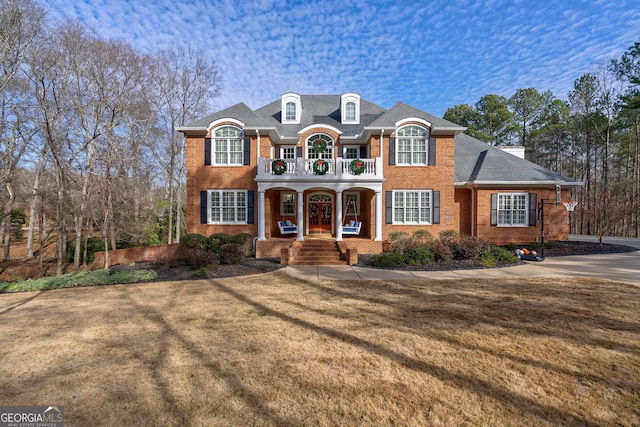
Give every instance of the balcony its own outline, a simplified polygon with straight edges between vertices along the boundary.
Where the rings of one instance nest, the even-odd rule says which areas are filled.
[[[380,157],[369,159],[359,159],[363,162],[364,170],[361,174],[352,173],[350,165],[353,159],[345,159],[340,157],[333,159],[324,159],[328,167],[327,171],[324,175],[314,173],[313,165],[316,159],[309,159],[301,158],[286,160],[281,160],[287,164],[285,172],[279,175],[273,172],[272,167],[272,162],[277,159],[264,158],[260,157],[258,163],[257,178],[268,179],[282,179],[286,180],[297,179],[333,179],[356,180],[364,178],[374,178],[383,179],[382,160]]]

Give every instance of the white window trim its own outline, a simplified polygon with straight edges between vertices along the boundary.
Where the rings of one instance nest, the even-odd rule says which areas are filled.
[[[341,96],[341,122],[344,124],[359,124],[360,112],[360,95],[353,93],[346,93]],[[346,104],[351,103],[355,104],[355,119],[348,119],[346,113]]]
[[[281,158],[287,160],[295,160],[296,156],[296,146],[294,145],[288,145],[286,146],[280,146],[278,152],[279,150],[279,158]],[[293,150],[293,157],[291,158],[286,158],[284,153],[285,149],[288,149]]]
[[[280,212],[281,216],[290,216],[295,217],[296,215],[296,193],[292,192],[281,192],[280,197]],[[292,196],[293,212],[291,213],[285,213],[284,210],[285,201],[284,199],[287,194]]]
[[[529,226],[529,193],[523,192],[497,192],[496,209],[496,222],[498,227],[508,227],[512,228],[527,227]],[[513,224],[513,195],[524,196],[525,201],[524,214],[524,223]],[[509,209],[509,213],[510,223],[501,223],[500,220],[500,196],[511,196],[511,208]]]
[[[395,161],[397,166],[425,166],[429,165],[429,130],[421,126],[413,124],[409,124],[404,126],[403,126],[396,131],[395,144]],[[399,136],[399,131],[403,129],[407,127],[417,127],[425,130],[424,136],[425,156],[425,162],[415,163],[413,161],[415,151],[414,148],[414,140],[418,137],[412,136],[407,137],[405,136]],[[402,163],[399,156],[400,150],[400,138],[411,138],[411,163]]]
[[[244,133],[243,129],[237,127],[232,125],[225,125],[212,130],[211,137],[211,166],[222,166],[226,167],[230,166],[232,167],[243,166],[244,164],[243,158],[244,154]],[[230,141],[233,139],[238,139],[240,142],[240,152],[241,154],[239,163],[230,163],[231,156],[230,145]],[[216,142],[220,140],[226,140],[226,145],[227,163],[222,163],[217,161],[216,150]],[[240,130],[240,135],[238,138],[222,137],[216,137],[215,134],[216,131],[225,127],[231,127]]]
[[[284,124],[300,124],[302,105],[301,100],[301,96],[295,93],[284,93],[281,98],[281,122]],[[293,102],[295,105],[295,119],[286,119],[286,106],[289,102]]]
[[[318,159],[329,160],[334,159],[335,140],[329,135],[325,133],[316,133],[309,136],[305,142],[305,146],[306,158],[313,160]],[[327,150],[323,153],[314,153],[310,140],[317,136],[323,136],[325,140],[328,139],[327,144]]]
[[[241,224],[243,225],[248,224],[248,190],[238,189],[221,189],[211,190],[211,189],[207,191],[207,220],[208,224]],[[223,193],[230,193],[230,192],[234,193],[234,221],[223,221],[222,203],[220,206],[220,221],[212,221],[212,193],[219,193],[221,202]],[[244,193],[245,208],[245,221],[238,221],[237,193]]]
[[[343,210],[343,214],[346,218],[356,216],[360,216],[360,192],[344,192],[343,196],[344,202]],[[348,197],[346,196],[352,196],[354,195],[356,196],[355,205],[355,214],[349,211],[349,206],[348,208],[347,201]]]
[[[407,189],[405,190],[392,190],[392,224],[401,225],[433,225],[433,190],[421,189]],[[406,206],[403,205],[404,218],[401,220],[396,217],[396,194],[403,193],[403,201],[406,205],[406,193],[418,193],[420,201],[422,198],[422,193],[429,193],[429,207],[427,208],[429,211],[429,221],[420,221],[422,210],[426,209],[419,205],[418,221],[405,221],[406,215]]]

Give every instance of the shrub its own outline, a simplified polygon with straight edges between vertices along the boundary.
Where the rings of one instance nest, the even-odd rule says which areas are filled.
[[[226,233],[215,233],[206,238],[206,248],[215,252],[219,252],[222,245],[229,243],[231,243],[231,236]]]
[[[405,255],[406,262],[412,265],[421,265],[430,264],[435,262],[435,256],[431,250],[427,246],[421,245],[423,246],[416,246],[410,249]]]
[[[425,230],[417,230],[412,234],[411,239],[424,245],[428,244],[434,241],[434,237],[433,236],[429,231]]]
[[[541,248],[541,244],[537,242],[532,242],[529,244],[529,248],[532,250],[539,251]]]
[[[253,236],[247,233],[241,233],[236,235],[232,236],[229,243],[236,243],[242,246],[244,250],[244,256],[251,256],[253,251]]]
[[[182,249],[195,249],[206,250],[206,238],[199,234],[194,233],[184,234],[180,240],[180,244]]]
[[[217,264],[219,263],[217,255],[213,252],[205,249],[181,247],[181,257],[185,264],[195,269]]]
[[[382,268],[389,268],[393,267],[397,265],[403,264],[404,260],[402,254],[395,252],[384,252],[377,255],[373,255],[369,263],[372,266]]]
[[[235,243],[227,243],[220,247],[219,255],[220,263],[223,264],[237,264],[241,262],[245,257],[244,253],[244,249],[242,245]]]
[[[437,240],[432,242],[429,247],[431,251],[434,255],[436,262],[451,262],[454,258],[453,252],[451,247],[448,243],[441,240]]]
[[[457,242],[461,239],[457,231],[453,230],[444,230],[439,233],[439,239],[443,242]]]
[[[495,266],[497,262],[517,262],[519,259],[513,252],[503,247],[496,246],[492,246],[488,251],[482,253],[479,258],[482,264],[489,267]]]
[[[455,256],[457,259],[470,260],[477,260],[480,254],[489,250],[490,246],[489,242],[481,238],[475,237],[470,237],[468,236],[461,239],[457,244],[455,250]]]

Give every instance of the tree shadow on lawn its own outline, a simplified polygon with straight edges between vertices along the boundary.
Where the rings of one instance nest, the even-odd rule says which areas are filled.
[[[523,411],[531,413],[541,420],[553,423],[563,420],[568,423],[575,423],[588,426],[596,426],[601,424],[561,410],[507,390],[490,382],[459,373],[453,372],[431,363],[407,355],[353,334],[323,326],[318,323],[296,317],[257,301],[250,296],[220,282],[211,282],[215,287],[268,316],[273,316],[290,324],[310,330],[314,332],[359,348],[390,360],[408,369],[425,373],[449,384],[454,384],[461,389],[465,389],[474,394],[498,397]],[[449,306],[442,309],[441,314],[434,310],[430,310],[424,320],[439,323],[438,317],[447,319],[448,327],[461,327],[478,322],[477,311],[458,307]],[[499,308],[494,298],[480,294],[461,303],[465,305],[487,304],[489,312]],[[300,286],[314,288],[322,293],[336,294],[335,288],[329,289],[321,284],[312,281],[299,283]],[[638,347],[617,346],[616,343],[604,340],[591,340],[592,345],[614,346],[637,354]],[[499,327],[514,328],[507,319],[493,319],[485,314],[481,317],[483,321],[492,323]],[[566,331],[554,330],[553,334],[563,339],[573,339],[583,344],[584,340]],[[528,326],[523,322],[514,327],[528,333],[540,333],[536,326]],[[415,308],[407,308],[401,305],[392,307],[399,311],[408,312],[408,316],[400,314],[400,317],[413,317],[416,313]],[[630,323],[616,322],[622,330],[638,331],[638,325]],[[582,321],[585,317],[568,314],[562,323],[573,323]],[[336,293],[346,298],[362,299],[363,297],[342,289]],[[406,291],[395,291],[413,296],[417,294],[424,297],[421,293],[414,289]],[[532,306],[523,316],[536,315],[536,308]],[[608,385],[620,387],[619,382],[610,382],[604,378],[599,378]],[[445,302],[446,298],[435,298],[432,303],[437,304]],[[296,305],[304,311],[314,311],[300,303]],[[610,326],[615,320],[605,318],[605,323]],[[367,282],[366,286],[370,285],[377,286],[382,289],[383,285]],[[462,346],[457,340],[447,339],[455,345]],[[545,369],[556,369],[546,364],[540,364]],[[386,303],[375,297],[375,304]],[[444,338],[438,334],[433,337],[438,340]],[[523,363],[536,363],[524,358]],[[474,350],[484,351],[484,349],[469,347]],[[557,317],[562,316],[561,311],[557,311]],[[569,375],[575,375],[574,371],[569,371]],[[451,318],[455,319],[452,326]],[[502,353],[496,355],[503,357]]]

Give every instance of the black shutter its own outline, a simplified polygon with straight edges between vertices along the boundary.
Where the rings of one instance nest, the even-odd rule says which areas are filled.
[[[363,158],[368,158],[367,151],[367,146],[362,145],[364,146],[360,146],[360,158],[365,159]]]
[[[429,138],[428,143],[428,165],[435,166],[436,164],[436,138]]]
[[[204,164],[207,165],[211,165],[212,163],[211,148],[211,138],[205,138],[204,147]]]
[[[208,209],[207,205],[208,199],[208,192],[206,191],[201,191],[200,193],[200,197],[201,199],[200,204],[201,224],[207,224],[207,213]]]
[[[244,141],[243,160],[243,165],[250,165],[251,161],[250,157],[251,153],[251,139],[247,137],[248,138],[244,138],[243,143]]]
[[[385,194],[385,210],[386,224],[392,224],[393,220],[392,213],[393,215],[393,192],[391,191],[386,191]]]
[[[529,226],[536,226],[536,220],[537,200],[537,194],[529,194]]]
[[[498,197],[497,193],[492,193],[491,196],[491,221],[490,225],[493,226],[497,226],[497,213],[498,201]]]
[[[247,194],[247,223],[250,224],[254,224],[254,209],[254,191],[248,191]]]
[[[389,137],[389,165],[394,165],[396,164],[395,153],[395,147],[396,139],[395,137],[391,137],[390,139]]]
[[[302,147],[296,147],[296,158],[301,158],[303,157],[302,152]]]
[[[440,224],[440,191],[433,191],[433,224]]]

